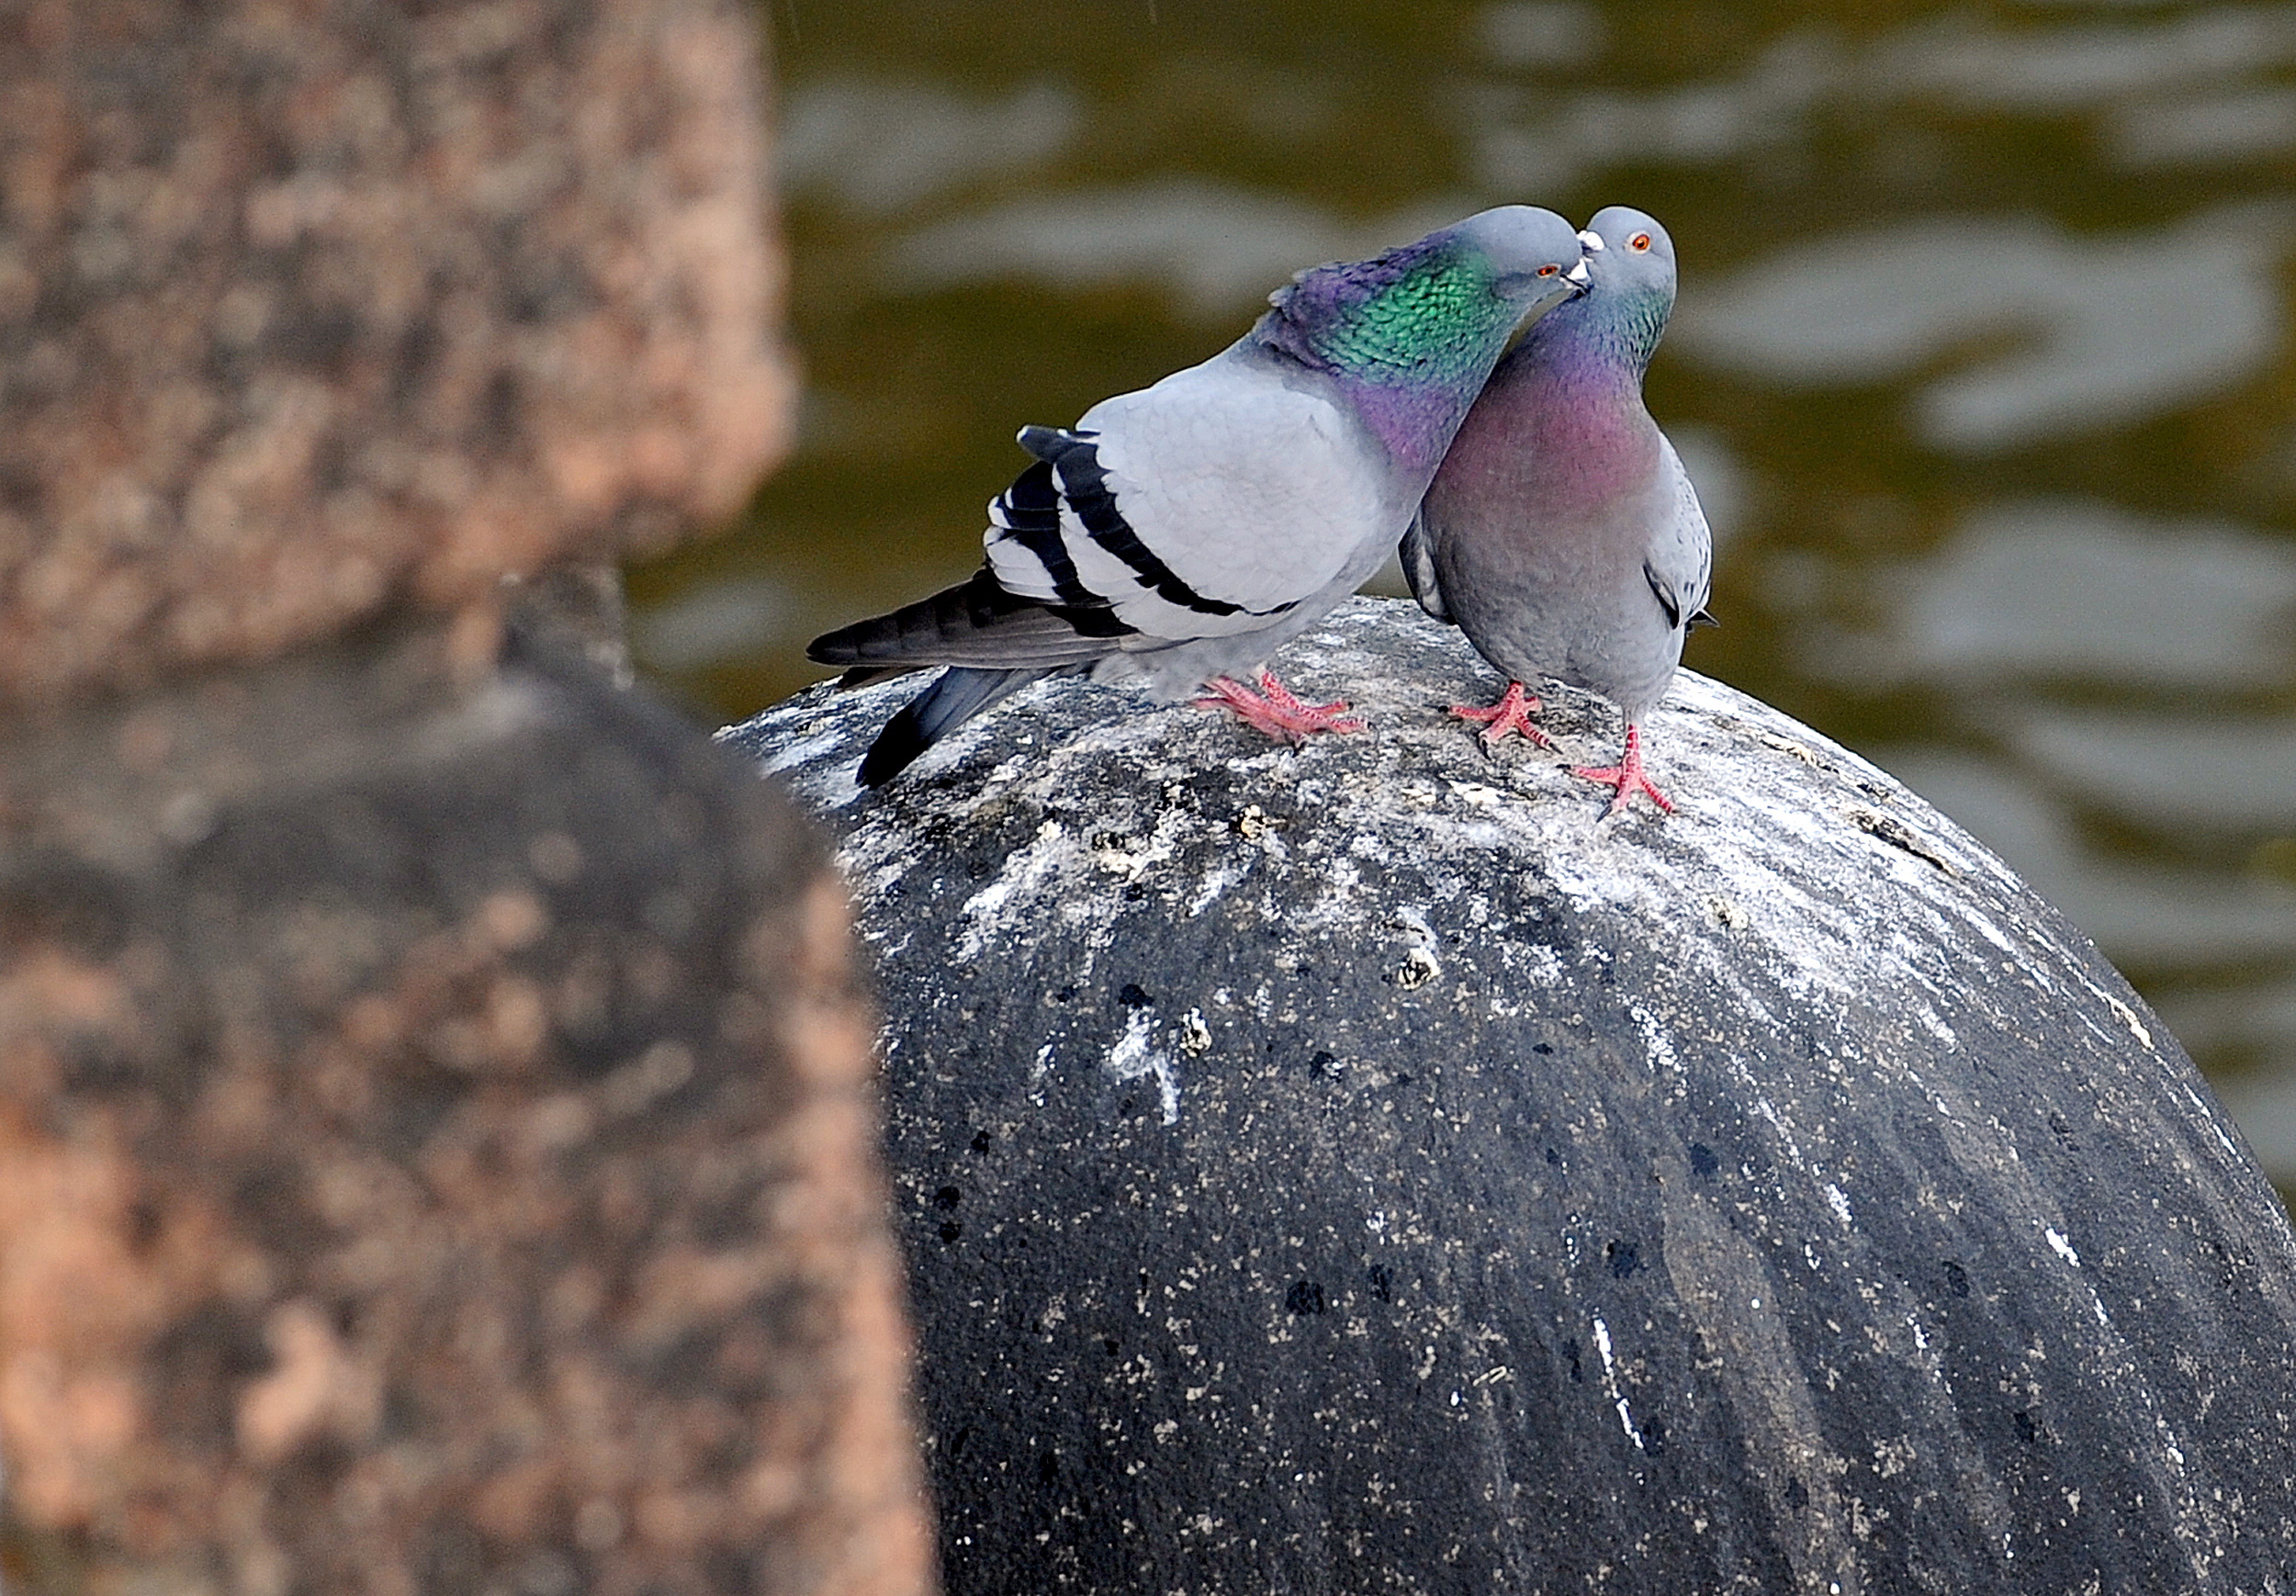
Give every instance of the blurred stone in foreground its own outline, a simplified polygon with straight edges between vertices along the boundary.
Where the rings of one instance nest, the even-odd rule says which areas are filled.
[[[752,20],[731,0],[522,0],[418,7],[35,1],[0,14],[0,1549],[12,1591],[273,1596],[291,1591],[753,1592],[774,1596],[923,1596],[931,1544],[905,1401],[907,1343],[875,1148],[869,1018],[849,968],[843,896],[806,825],[693,729],[615,681],[618,599],[605,562],[730,506],[777,451],[788,418]]]
[[[271,655],[407,600],[454,606],[563,556],[607,557],[651,545],[734,507],[783,443],[790,381],[777,342],[782,266],[766,231],[757,35],[743,7],[718,0],[501,0],[414,8],[170,0],[27,0],[0,17],[0,702],[45,702],[96,686],[149,683],[188,662]]]
[[[877,794],[853,789],[858,756],[915,683],[803,694],[726,736],[785,776],[833,826],[889,1009],[888,1141],[918,1322],[919,1377],[950,1592],[1426,1591],[1787,1592],[2269,1591],[2296,1563],[2296,1243],[2279,1202],[2176,1041],[2093,947],[1984,849],[1880,770],[1759,702],[1687,672],[1648,725],[1656,775],[1682,812],[1601,823],[1604,794],[1562,768],[1615,748],[1615,712],[1584,693],[1555,691],[1542,718],[1562,749],[1489,753],[1442,706],[1489,700],[1498,684],[1458,636],[1404,603],[1356,601],[1284,653],[1282,674],[1305,694],[1347,696],[1373,731],[1285,749],[1218,715],[1067,680],[1042,682],[966,727]]]
[[[568,659],[463,668],[433,628],[320,649],[6,735],[0,966],[0,1430],[23,1590],[109,1589],[130,1569],[145,1590],[919,1591],[929,1543],[903,1397],[906,1343],[875,1154],[869,1020],[849,969],[842,891],[797,816],[686,725]]]

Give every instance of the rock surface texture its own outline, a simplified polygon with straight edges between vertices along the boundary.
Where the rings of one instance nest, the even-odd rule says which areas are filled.
[[[738,0],[31,0],[0,8],[0,1571],[17,1596],[287,1596],[292,1592],[921,1596],[932,1587],[929,1530],[905,1391],[908,1339],[877,1150],[868,1012],[853,975],[843,899],[814,827],[694,728],[617,680],[615,556],[731,507],[778,452],[788,421],[755,16]]]
[[[1615,712],[1581,693],[1551,700],[1560,750],[1490,756],[1441,707],[1496,687],[1462,641],[1402,604],[1356,601],[1279,658],[1307,691],[1346,694],[1375,730],[1289,750],[1187,706],[1109,717],[1107,688],[1045,682],[975,724],[879,794],[856,792],[852,765],[906,687],[807,692],[725,736],[784,777],[834,826],[884,994],[891,1152],[912,1286],[949,1591],[2257,1592],[2284,1589],[2296,1556],[2296,1257],[2284,1211],[2181,1050],[2089,943],[1983,849],[1882,772],[1760,703],[1686,672],[1650,722],[1683,812],[1599,823],[1603,802],[1561,768],[1615,738]]]
[[[875,1143],[868,1012],[850,972],[843,897],[810,826],[675,716],[612,687],[577,655],[460,663],[437,632],[359,640],[0,736],[0,1363],[12,1590],[198,1595],[292,1591],[746,1592],[911,1596],[929,1587],[929,1538],[904,1392],[908,1343]]]
[[[755,22],[731,0],[515,0],[391,8],[340,0],[282,7],[257,0],[26,0],[0,15],[0,704],[49,702],[97,687],[151,683],[186,663],[273,654],[411,599],[443,607],[485,597],[500,577],[568,556],[612,557],[733,509],[785,437],[790,379],[779,348],[780,255],[771,240]]]

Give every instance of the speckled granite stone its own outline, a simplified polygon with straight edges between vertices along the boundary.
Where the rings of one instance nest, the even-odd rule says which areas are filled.
[[[756,15],[735,0],[29,0],[0,10],[0,1571],[17,1596],[284,1596],[296,1591],[925,1596],[933,1579],[906,1380],[908,1343],[877,1156],[869,1012],[850,967],[844,903],[812,828],[700,733],[639,691],[622,691],[612,558],[727,511],[781,451],[789,418]]]
[[[23,0],[0,13],[0,710],[155,682],[188,664],[273,655],[410,601],[447,609],[489,598],[501,576],[658,545],[737,504],[786,441],[792,380],[779,341],[783,263],[771,222],[757,23],[734,0],[467,0],[406,7],[346,0]]]
[[[450,635],[422,629],[365,635],[39,725],[0,730],[0,1418],[11,1590],[21,1592],[767,1592],[782,1596],[917,1596],[929,1588],[929,1539],[907,1406],[898,1260],[885,1226],[867,1007],[850,965],[845,904],[810,826],[686,724],[566,653],[458,659]]]

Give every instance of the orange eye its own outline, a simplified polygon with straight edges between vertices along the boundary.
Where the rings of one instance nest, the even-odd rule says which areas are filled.
[[[1651,247],[1652,238],[1648,232],[1636,234],[1629,242],[1629,249],[1638,252],[1646,252]]]
[[[1550,276],[1556,274],[1559,269],[1558,265],[1553,264],[1548,264],[1538,268],[1536,275],[1542,277]]]

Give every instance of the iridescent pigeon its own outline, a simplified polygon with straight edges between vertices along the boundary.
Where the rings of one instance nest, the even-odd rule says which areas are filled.
[[[962,585],[814,640],[810,658],[847,668],[844,686],[929,666],[950,668],[889,722],[861,763],[860,782],[884,783],[960,722],[1048,673],[1086,670],[1101,682],[1137,678],[1163,702],[1210,687],[1211,699],[1272,736],[1360,729],[1340,704],[1301,704],[1264,671],[1258,694],[1236,681],[1319,619],[1376,570],[1409,523],[1444,452],[1516,325],[1576,286],[1581,244],[1566,219],[1545,210],[1514,205],[1488,210],[1373,259],[1301,272],[1242,340],[1206,362],[1090,408],[1074,429],[1024,428],[1018,441],[1037,460],[990,504],[985,565]]]
[[[1429,613],[1458,623],[1480,654],[1512,680],[1504,696],[1489,709],[1457,706],[1452,713],[1489,724],[1482,736],[1493,743],[1512,729],[1544,746],[1548,740],[1526,717],[1539,706],[1525,685],[1548,677],[1599,692],[1619,705],[1626,721],[1624,753],[1615,767],[1574,767],[1574,774],[1614,787],[1609,814],[1622,812],[1638,792],[1670,813],[1673,804],[1644,774],[1638,724],[1666,691],[1691,625],[1708,623],[1710,531],[1682,463],[1644,407],[1641,382],[1676,297],[1676,264],[1669,235],[1645,212],[1615,206],[1597,214],[1582,234],[1589,289],[1537,322],[1498,366],[1456,437],[1400,550],[1407,579]]]

